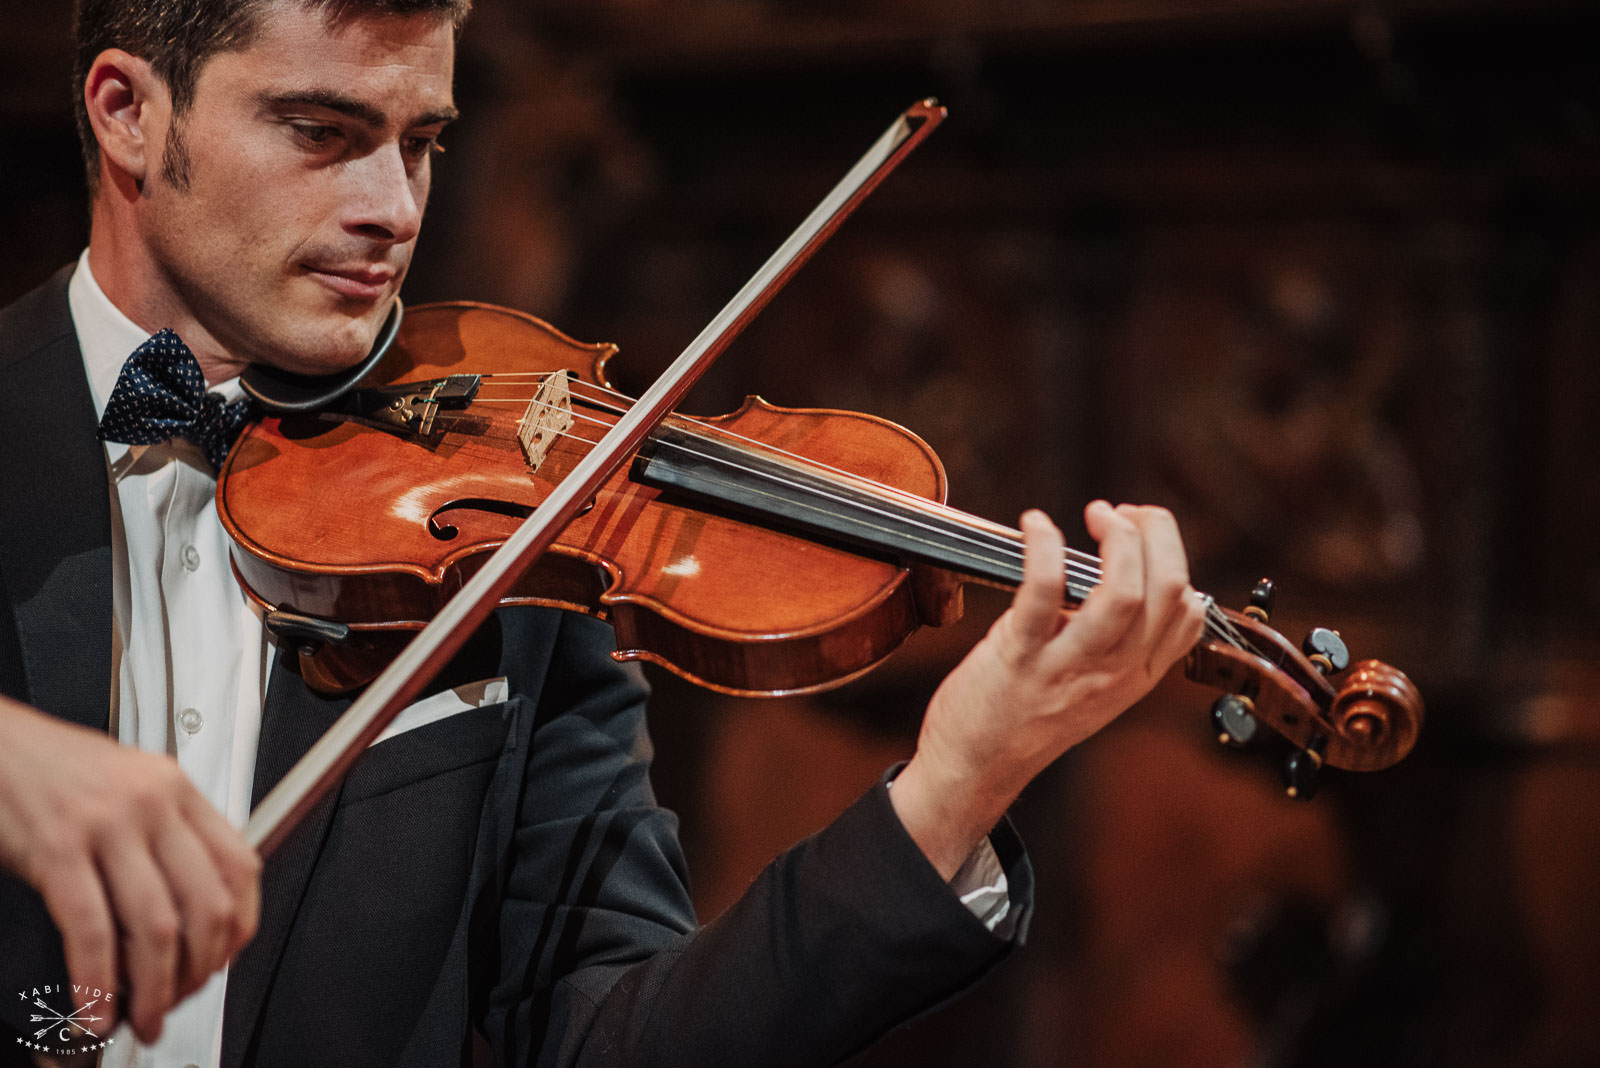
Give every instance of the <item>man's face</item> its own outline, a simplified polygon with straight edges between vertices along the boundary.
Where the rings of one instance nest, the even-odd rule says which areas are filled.
[[[448,19],[431,15],[355,17],[334,24],[290,1],[267,9],[251,46],[211,57],[200,70],[192,106],[166,129],[161,159],[146,176],[138,231],[153,267],[140,305],[184,336],[233,361],[263,362],[299,373],[328,373],[351,365],[366,354],[409,266],[430,186],[430,156],[438,134],[455,113],[452,100],[454,32]]]

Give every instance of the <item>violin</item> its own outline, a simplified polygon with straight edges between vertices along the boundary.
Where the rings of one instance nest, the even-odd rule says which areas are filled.
[[[607,618],[618,635],[618,659],[650,660],[704,687],[746,696],[794,694],[838,685],[873,669],[918,627],[959,618],[963,582],[1013,587],[1022,577],[1021,533],[945,506],[946,478],[935,451],[913,433],[883,418],[845,411],[786,409],[754,397],[733,413],[703,420],[670,415],[499,602],[555,606]],[[300,640],[302,673],[319,690],[338,693],[365,685],[541,503],[631,402],[606,376],[615,346],[579,343],[532,315],[464,301],[410,309],[392,346],[365,382],[332,409],[267,416],[249,426],[228,460],[218,494],[218,515],[235,544],[235,573],[276,630]],[[1188,676],[1227,693],[1215,716],[1229,740],[1245,742],[1260,719],[1334,767],[1372,771],[1399,761],[1415,740],[1423,716],[1420,698],[1402,672],[1369,660],[1333,687],[1350,662],[1336,634],[1319,628],[1304,652],[1266,626],[1271,591],[1259,589],[1242,613],[1210,605],[1205,638],[1186,659]],[[1062,570],[1068,604],[1080,602],[1099,580],[1098,559],[1069,549]]]
[[[618,635],[617,658],[653,661],[704,687],[739,695],[788,695],[836,686],[870,671],[920,626],[958,619],[964,582],[1017,586],[1023,576],[1021,532],[947,507],[944,469],[928,444],[889,420],[850,411],[781,408],[755,397],[731,414],[697,420],[672,411],[694,377],[943,111],[927,100],[902,118],[768,264],[659,381],[637,401],[616,390],[606,374],[616,346],[580,343],[530,314],[464,301],[408,310],[386,351],[330,404],[283,406],[249,425],[219,474],[217,514],[234,543],[234,572],[281,642],[297,648],[306,682],[329,694],[368,687],[355,706],[257,808],[248,833],[264,854],[392,716],[496,605],[549,605],[608,619]],[[1422,698],[1402,672],[1372,659],[1353,667],[1338,633],[1319,627],[1299,649],[1267,625],[1273,592],[1264,580],[1242,612],[1207,601],[1205,634],[1184,662],[1188,677],[1223,691],[1212,712],[1220,739],[1244,744],[1266,724],[1295,744],[1286,771],[1291,796],[1310,797],[1323,765],[1367,772],[1390,766],[1414,746],[1424,717]],[[1100,580],[1099,559],[1067,549],[1062,576],[1068,606],[1080,603]]]

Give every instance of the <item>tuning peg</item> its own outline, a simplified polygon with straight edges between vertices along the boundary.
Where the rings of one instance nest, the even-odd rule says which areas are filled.
[[[1248,604],[1243,611],[1245,615],[1255,619],[1259,622],[1266,623],[1272,611],[1275,600],[1275,588],[1271,579],[1264,577],[1256,583],[1250,594]]]
[[[1307,802],[1314,797],[1319,786],[1321,771],[1324,765],[1322,750],[1327,740],[1320,735],[1313,737],[1310,743],[1302,750],[1298,750],[1288,756],[1284,765],[1284,778],[1287,797]]]
[[[1302,650],[1311,662],[1315,666],[1324,674],[1336,674],[1346,669],[1350,661],[1348,649],[1338,632],[1327,628],[1316,627],[1306,636],[1301,645]]]
[[[1225,745],[1240,747],[1247,745],[1253,740],[1259,729],[1259,722],[1253,713],[1253,703],[1248,696],[1241,694],[1225,694],[1212,704],[1211,717],[1219,742]]]

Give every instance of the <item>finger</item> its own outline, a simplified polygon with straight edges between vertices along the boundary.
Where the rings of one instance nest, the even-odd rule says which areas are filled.
[[[1190,587],[1156,641],[1148,665],[1148,672],[1153,678],[1166,673],[1172,664],[1191,650],[1199,641],[1203,632],[1208,599]]]
[[[1168,584],[1174,588],[1186,587],[1190,581],[1186,554],[1176,519],[1168,509],[1157,506],[1123,506],[1117,511],[1139,527],[1144,540],[1144,555],[1148,584]]]
[[[63,865],[40,878],[38,886],[48,911],[61,933],[68,972],[74,985],[87,989],[116,990],[118,977],[116,928],[99,873],[85,855],[77,862]]]
[[[113,909],[121,922],[126,975],[131,993],[126,1017],[140,1039],[150,1044],[160,1036],[164,1014],[173,1005],[179,947],[179,918],[169,887],[152,858],[148,841],[137,835],[117,838],[108,849],[103,873]]]
[[[1148,642],[1151,652],[1146,667],[1150,677],[1159,677],[1198,641],[1202,632],[1208,601],[1190,585],[1187,557],[1176,520],[1165,508],[1147,506],[1131,509],[1129,516],[1143,532],[1145,546],[1147,596],[1151,606]]]
[[[1022,515],[1020,524],[1024,539],[1024,577],[1013,598],[1013,622],[1016,632],[1031,646],[1042,645],[1061,629],[1065,579],[1064,556],[1064,539],[1059,529],[1042,511],[1031,509]]]
[[[1172,514],[1164,508],[1149,506],[1125,506],[1118,510],[1139,528],[1143,545],[1146,643],[1152,647],[1162,642],[1163,638],[1191,612],[1194,592],[1189,584],[1187,560],[1178,526]]]
[[[229,958],[254,937],[259,921],[261,860],[242,834],[214,807],[196,794],[192,804],[186,807],[185,814],[207,850],[232,899],[231,916],[233,923],[228,954]]]
[[[1123,641],[1140,616],[1144,594],[1144,551],[1140,529],[1124,514],[1103,501],[1094,501],[1085,510],[1085,522],[1089,532],[1098,542],[1102,559],[1102,577],[1073,619],[1069,632],[1074,645],[1088,652],[1101,653],[1113,649]]]
[[[155,857],[176,906],[180,928],[173,1000],[180,1000],[200,987],[211,973],[224,964],[231,955],[234,927],[232,895],[208,850],[188,822],[173,819],[160,827],[153,842]]]

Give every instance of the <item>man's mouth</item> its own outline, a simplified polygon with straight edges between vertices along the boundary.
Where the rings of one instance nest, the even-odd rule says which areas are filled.
[[[308,265],[306,269],[322,283],[348,299],[369,302],[378,300],[385,296],[395,276],[394,269],[384,266],[320,266]]]

